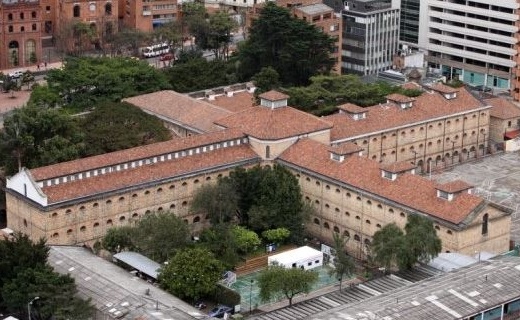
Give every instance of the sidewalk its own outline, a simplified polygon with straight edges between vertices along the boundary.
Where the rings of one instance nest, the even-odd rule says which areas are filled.
[[[5,75],[9,74],[10,72],[17,71],[30,71],[33,73],[44,72],[48,70],[53,69],[62,68],[62,62],[53,62],[47,64],[47,67],[45,67],[44,63],[40,63],[40,69],[38,69],[37,65],[28,66],[24,67],[23,66],[19,67],[12,68],[0,70]]]

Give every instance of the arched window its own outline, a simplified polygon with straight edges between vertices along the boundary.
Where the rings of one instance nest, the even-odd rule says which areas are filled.
[[[132,219],[133,218],[135,219],[139,217],[138,213],[133,213],[132,215]]]
[[[330,227],[328,223],[326,222],[323,224],[324,228],[329,229],[330,229]]]
[[[66,235],[71,235],[73,231],[72,229],[68,229],[66,233],[68,234]]]
[[[20,14],[20,19],[23,20],[24,20],[24,14],[22,11]]]
[[[337,233],[341,232],[340,231],[338,227],[336,226],[334,226],[333,231]]]
[[[125,200],[125,196],[124,198],[123,196],[119,198],[120,203],[121,202]]]
[[[120,222],[124,222],[126,218],[124,217],[126,216],[121,216],[119,219]]]
[[[37,13],[34,11],[31,12],[31,16],[34,20],[37,16]]]
[[[10,13],[8,15],[8,20],[11,21],[13,20],[13,15],[14,14]]]
[[[75,5],[73,8],[73,17],[80,17],[80,7],[79,5]]]
[[[112,220],[110,219],[108,220],[107,220],[106,224],[110,226],[113,224]]]
[[[482,219],[482,235],[487,235],[488,231],[488,221],[489,217],[487,213],[484,215]]]
[[[354,240],[359,242],[360,240],[360,239],[359,235],[355,234],[357,235],[354,235]]]
[[[346,230],[343,232],[343,236],[347,238],[351,237],[350,236],[349,232]]]
[[[170,209],[174,209],[175,208],[175,204],[171,204],[170,207]]]
[[[80,229],[81,232],[85,232],[86,230],[86,226],[81,226]]]
[[[99,223],[97,222],[95,223],[94,223],[93,227],[95,228],[99,227]]]
[[[14,30],[13,26],[11,24],[8,28],[8,32],[13,32]]]
[[[197,223],[200,222],[200,218],[201,217],[197,216],[193,219],[193,223]]]
[[[58,216],[58,214],[59,213],[56,212],[52,213],[51,217],[53,217],[53,218]]]
[[[314,219],[314,223],[318,225],[320,224],[320,223],[319,219],[315,218]]]
[[[105,14],[108,15],[112,15],[112,4],[110,3],[106,3],[105,6]]]

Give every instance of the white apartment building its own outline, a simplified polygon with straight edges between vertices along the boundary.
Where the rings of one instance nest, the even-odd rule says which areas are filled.
[[[519,0],[424,0],[424,6],[421,0],[419,23],[419,47],[427,50],[428,67],[444,74],[448,79],[455,78],[472,85],[501,90],[513,89],[517,87],[516,80],[516,56],[518,52],[516,46],[519,27]]]

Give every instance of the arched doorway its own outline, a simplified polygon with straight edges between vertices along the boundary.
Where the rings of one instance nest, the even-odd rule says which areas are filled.
[[[18,41],[11,41],[8,46],[8,62],[10,66],[17,66],[20,64],[19,55],[19,45]]]
[[[421,174],[424,170],[423,164],[424,166],[424,162],[421,158],[417,163],[417,169],[416,167],[417,173],[417,174]]]
[[[27,63],[35,63],[37,62],[36,49],[36,43],[34,40],[30,39],[25,42],[24,57],[24,61]]]

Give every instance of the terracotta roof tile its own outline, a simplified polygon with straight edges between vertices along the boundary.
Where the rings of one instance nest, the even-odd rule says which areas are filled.
[[[386,98],[391,101],[393,101],[399,103],[406,103],[415,101],[415,99],[401,94],[394,93],[394,94],[387,95]]]
[[[259,139],[272,140],[296,136],[328,129],[332,127],[330,123],[310,114],[303,112],[291,107],[282,107],[273,109],[261,106],[256,107],[234,114],[222,119],[215,121],[216,124],[228,128],[238,128],[248,135]]]
[[[451,87],[441,83],[436,83],[430,86],[431,89],[439,92],[445,94],[459,92],[459,89]]]
[[[505,99],[500,97],[495,97],[497,98],[492,98],[484,100],[488,104],[492,106],[490,114],[493,117],[501,119],[509,119],[516,118],[520,117],[520,108],[513,103]]]
[[[438,190],[450,193],[455,193],[466,190],[471,189],[473,186],[466,182],[461,180],[455,180],[450,182],[442,184],[438,184],[437,187]]]
[[[348,103],[340,105],[337,108],[348,113],[349,113],[353,114],[366,112],[365,108],[361,107],[351,103]]]
[[[261,94],[258,96],[262,99],[270,100],[271,101],[275,101],[280,100],[289,99],[289,96],[285,94],[275,90],[271,90],[269,91]]]
[[[176,139],[147,145],[86,158],[65,162],[43,167],[32,169],[30,171],[35,180],[39,181],[71,174],[81,171],[85,171],[102,167],[105,167],[134,160],[147,158],[156,155],[160,155],[190,148],[207,145],[223,141],[246,137],[240,130],[234,129],[188,137],[181,139]]]
[[[401,162],[396,162],[388,164],[383,164],[379,167],[383,170],[393,173],[399,173],[412,170],[413,169],[417,167],[417,166],[408,161],[399,161]]]
[[[407,82],[400,86],[404,89],[413,90],[423,90],[422,86],[415,82]]]
[[[157,181],[182,175],[218,166],[227,165],[247,160],[260,161],[258,155],[251,149],[249,145],[241,145],[237,146],[212,150],[210,154],[206,153],[193,155],[140,167],[97,176],[41,188],[48,197],[49,204],[75,199],[126,188],[145,183]]]
[[[204,101],[222,108],[227,110],[233,113],[242,111],[245,109],[251,108],[254,104],[254,98],[253,94],[246,91],[242,91],[240,92],[235,92],[232,97],[228,97],[227,95],[223,95],[215,97],[215,100],[211,100],[205,99]]]
[[[480,198],[470,194],[461,194],[455,197],[451,202],[437,197],[436,183],[420,176],[407,173],[403,174],[394,181],[382,177],[378,162],[363,157],[351,156],[341,163],[331,160],[328,154],[327,146],[309,139],[301,139],[282,154],[279,160],[336,180],[373,194],[377,195],[428,215],[456,224],[461,222],[484,201]]]
[[[364,149],[356,144],[349,142],[347,142],[340,145],[331,146],[328,148],[329,152],[330,152],[341,155],[346,155],[362,151]]]
[[[357,120],[352,119],[349,115],[339,113],[322,118],[333,123],[334,127],[331,131],[331,142],[361,135],[366,135],[375,132],[411,124],[436,118],[443,117],[462,112],[469,112],[476,109],[487,107],[469,93],[466,89],[462,88],[458,93],[456,98],[450,100],[446,99],[440,94],[436,92],[425,92],[421,95],[416,97],[412,107],[404,110],[392,104],[377,105],[365,108],[367,114],[365,119]]]
[[[205,101],[192,98],[186,95],[169,90],[165,90],[147,94],[145,94],[129,98],[123,100],[136,106],[149,113],[167,118],[204,132],[209,132],[218,130],[213,121],[231,114],[231,112],[225,109],[209,103]]]

